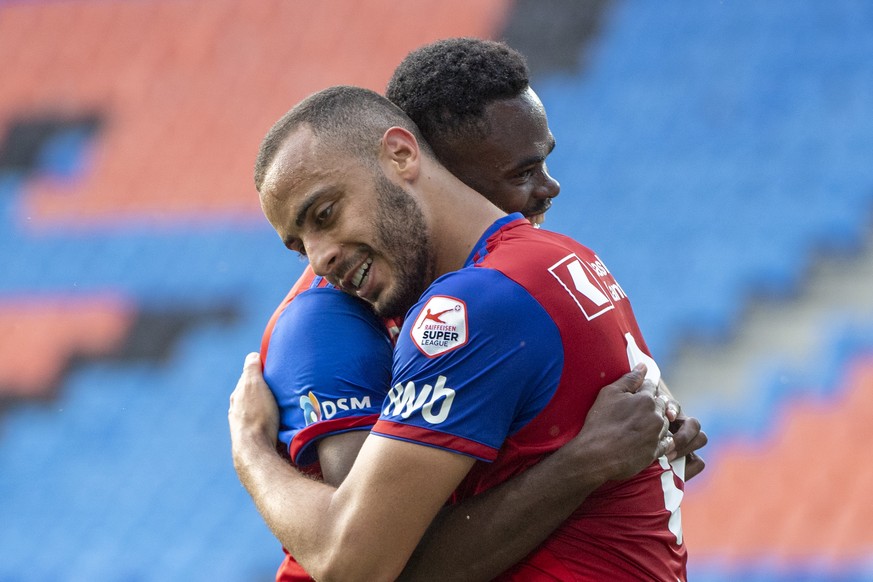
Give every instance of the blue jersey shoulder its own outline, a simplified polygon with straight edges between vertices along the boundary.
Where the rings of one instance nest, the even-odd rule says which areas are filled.
[[[527,290],[498,271],[479,267],[468,267],[439,278],[409,313],[395,349],[393,385],[382,411],[381,420],[414,425],[419,429],[438,431],[497,450],[506,438],[520,429],[545,407],[558,385],[563,364],[563,351],[558,328],[545,310]]]
[[[366,428],[357,421],[360,417],[377,414],[390,382],[392,347],[383,323],[363,301],[332,288],[312,288],[294,298],[277,320],[271,336],[263,375],[277,400],[280,410],[280,440],[293,450],[298,452],[296,462],[306,464],[314,460],[314,448],[308,448],[316,439],[348,430]]]

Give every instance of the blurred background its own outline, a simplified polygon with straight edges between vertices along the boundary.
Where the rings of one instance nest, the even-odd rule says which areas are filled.
[[[304,265],[284,248],[260,213],[251,174],[258,143],[272,123],[301,97],[332,84],[356,84],[382,91],[395,65],[412,49],[438,38],[467,35],[504,40],[526,54],[558,144],[548,166],[564,188],[545,226],[571,235],[597,250],[630,297],[650,346],[688,414],[699,417],[710,438],[706,472],[688,484],[682,509],[691,581],[873,580],[873,285],[873,4],[862,0],[798,1],[439,0],[398,3],[390,0],[104,0],[14,1],[0,1],[0,580],[164,581],[169,580],[263,581],[272,579],[282,553],[235,477],[230,457],[225,410],[246,353],[257,349],[265,322]]]

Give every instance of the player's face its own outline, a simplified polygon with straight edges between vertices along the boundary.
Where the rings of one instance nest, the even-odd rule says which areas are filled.
[[[484,138],[459,141],[449,152],[440,152],[441,160],[448,169],[468,185],[482,194],[505,212],[520,212],[537,225],[542,222],[553,198],[558,195],[561,185],[547,173],[546,159],[556,145],[549,127],[545,109],[534,91],[529,88],[517,98],[493,102],[486,107],[485,116],[490,132]]]
[[[378,167],[370,167],[346,155],[325,153],[314,147],[315,139],[308,130],[303,129],[290,136],[277,154],[261,189],[261,203],[265,214],[288,248],[307,256],[314,271],[338,287],[371,303],[379,315],[386,317],[404,315],[434,278],[434,262],[425,219],[415,199],[402,188],[389,180]]]

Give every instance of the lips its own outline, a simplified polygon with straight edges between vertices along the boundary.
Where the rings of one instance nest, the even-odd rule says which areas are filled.
[[[547,200],[546,202],[524,213],[525,216],[535,228],[539,228],[545,222],[545,215],[551,206],[551,201]]]
[[[373,257],[368,254],[363,254],[359,256],[357,261],[349,261],[343,268],[337,269],[337,272],[346,273],[334,284],[344,291],[363,297],[361,291],[366,285],[369,280],[370,270],[373,263]]]

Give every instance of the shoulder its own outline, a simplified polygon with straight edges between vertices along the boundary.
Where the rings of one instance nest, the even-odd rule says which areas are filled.
[[[489,268],[467,267],[440,277],[427,290],[409,313],[406,319],[413,319],[420,323],[426,318],[433,322],[444,317],[455,319],[462,316],[476,320],[502,320],[517,310],[537,310],[536,301],[528,290],[501,271]]]
[[[268,342],[268,350],[265,359],[265,376],[269,378],[276,374],[299,374],[302,369],[321,369],[328,373],[333,373],[337,363],[362,360],[366,357],[375,358],[377,354],[385,354],[390,361],[391,342],[384,324],[363,301],[333,288],[315,288],[307,290],[295,297],[277,319]]]
[[[529,291],[499,271],[486,268],[469,267],[439,278],[409,312],[398,345],[399,354],[404,354],[411,348],[430,359],[473,343],[480,348],[503,349],[526,342],[527,337],[557,337],[557,329],[549,314]]]
[[[308,289],[297,295],[286,307],[277,322],[277,328],[285,328],[292,327],[296,329],[305,328],[332,331],[351,325],[357,326],[361,325],[382,327],[381,321],[367,304],[359,299],[332,287],[321,287]]]

